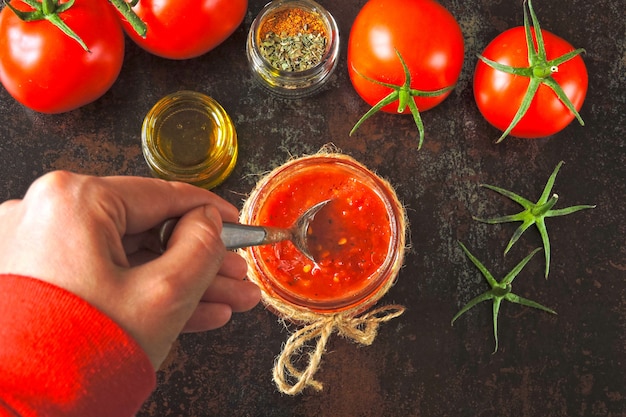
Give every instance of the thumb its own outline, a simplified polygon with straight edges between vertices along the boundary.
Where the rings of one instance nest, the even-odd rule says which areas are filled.
[[[212,282],[220,269],[226,253],[225,248],[220,236],[222,229],[222,218],[217,208],[211,205],[206,205],[190,211],[181,218],[176,225],[168,241],[166,250],[157,261],[157,267],[164,271],[169,271],[176,275],[175,279],[182,288],[187,287],[200,296]]]

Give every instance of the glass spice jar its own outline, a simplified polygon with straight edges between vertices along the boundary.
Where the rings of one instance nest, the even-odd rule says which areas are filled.
[[[276,0],[270,2],[262,9],[253,22],[248,34],[246,49],[249,65],[256,80],[270,91],[283,98],[299,98],[313,95],[327,82],[337,66],[339,51],[339,33],[336,21],[328,11],[312,0]]]
[[[290,241],[275,244],[248,248],[241,250],[249,265],[249,278],[259,285],[269,306],[281,311],[306,311],[318,314],[332,314],[353,309],[361,311],[377,302],[395,281],[403,260],[405,240],[405,212],[391,186],[352,158],[339,154],[321,154],[295,159],[274,170],[261,180],[244,205],[240,219],[242,223],[287,227],[310,206],[327,199],[333,200],[320,211],[310,223],[308,246],[316,261],[312,262],[298,251]]]
[[[209,96],[193,91],[180,91],[161,98],[147,114],[142,124],[142,149],[144,157],[154,176],[168,180],[181,181],[209,189],[221,184],[231,173],[236,163],[238,152],[237,136],[233,122],[219,103]]]

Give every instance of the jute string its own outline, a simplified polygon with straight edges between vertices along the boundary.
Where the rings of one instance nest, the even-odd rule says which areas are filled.
[[[379,325],[403,314],[406,309],[401,305],[389,305],[376,308],[360,316],[338,313],[326,317],[322,316],[316,321],[309,324],[293,333],[286,342],[281,353],[277,358],[273,370],[273,379],[280,391],[289,395],[294,395],[303,391],[307,386],[319,391],[324,387],[319,381],[315,380],[314,376],[318,369],[329,338],[335,331],[340,335],[362,345],[367,346],[372,344],[378,332]],[[317,338],[317,342],[313,351],[309,353],[308,362],[304,370],[299,370],[294,362],[294,358],[296,358],[307,344],[307,343]]]
[[[249,279],[259,285],[262,291],[262,302],[284,321],[286,320],[304,326],[291,334],[283,346],[282,351],[274,362],[273,379],[278,389],[284,394],[295,395],[300,393],[307,387],[320,391],[324,386],[313,377],[318,370],[330,336],[335,333],[365,347],[371,345],[377,336],[380,325],[403,314],[406,308],[399,305],[389,305],[372,308],[376,303],[393,285],[402,266],[406,242],[406,215],[391,186],[385,180],[380,179],[388,190],[400,212],[399,219],[398,254],[390,268],[390,278],[368,297],[366,302],[338,312],[319,312],[286,302],[265,288],[259,275],[255,268],[249,268]],[[250,202],[254,200],[253,196],[260,191],[272,175],[272,172],[259,181],[255,189],[244,204],[241,221],[247,222],[246,213],[250,212]],[[329,152],[327,147],[316,155],[298,158],[302,159],[320,156],[350,159],[350,157],[334,152]],[[250,266],[255,263],[249,249],[238,252],[247,260]],[[297,366],[304,361],[306,366]],[[304,354],[308,349],[308,355]]]

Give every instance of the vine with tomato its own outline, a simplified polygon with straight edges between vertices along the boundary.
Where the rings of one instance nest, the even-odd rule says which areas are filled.
[[[584,123],[579,113],[586,95],[588,84],[588,77],[585,65],[580,55],[585,51],[581,48],[577,49],[561,38],[545,30],[541,29],[530,0],[527,1],[528,8],[524,7],[524,26],[507,30],[494,39],[480,55],[474,74],[474,94],[478,108],[487,121],[503,132],[496,142],[501,142],[509,134],[522,138],[535,138],[544,137],[557,133],[566,127],[575,117],[583,127]]]
[[[124,34],[128,35],[138,46],[153,54],[168,59],[191,59],[210,51],[229,37],[242,22],[247,10],[247,0],[215,0],[206,5],[202,2],[130,0],[9,0],[0,12],[0,81],[8,92],[19,102],[30,109],[44,113],[61,113],[73,110],[90,103],[104,95],[118,78],[124,58]]]

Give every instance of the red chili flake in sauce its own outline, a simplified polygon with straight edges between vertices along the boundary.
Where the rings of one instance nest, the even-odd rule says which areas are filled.
[[[308,242],[311,251],[317,262],[313,263],[296,249],[289,241],[259,247],[259,253],[273,277],[287,291],[310,299],[322,301],[357,292],[369,283],[369,279],[385,261],[390,243],[390,221],[384,202],[370,187],[343,170],[332,167],[323,170],[306,170],[293,176],[286,182],[273,189],[259,212],[258,220],[262,224],[273,226],[288,227],[309,207],[321,201],[332,198],[332,202],[321,210],[310,224]]]

